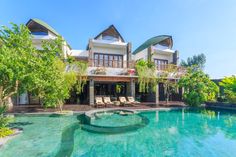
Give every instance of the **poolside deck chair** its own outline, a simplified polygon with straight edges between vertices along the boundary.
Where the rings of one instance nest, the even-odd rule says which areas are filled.
[[[134,97],[127,97],[128,102],[129,102],[133,104],[139,104],[140,102],[139,101],[135,101]]]
[[[125,97],[119,97],[119,100],[122,105],[131,105],[131,103],[127,101]]]
[[[96,107],[104,107],[105,105],[104,101],[103,103],[102,97],[95,97],[95,101]]]
[[[111,101],[110,97],[103,97],[103,100],[106,105],[113,105],[115,103],[111,102]]]

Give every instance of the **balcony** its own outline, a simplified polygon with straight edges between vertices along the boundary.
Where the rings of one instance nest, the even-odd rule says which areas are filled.
[[[133,61],[126,61],[110,60],[104,60],[94,59],[90,59],[89,62],[89,66],[92,67],[98,67],[113,68],[135,68],[135,62]]]
[[[182,76],[184,74],[185,74],[187,69],[185,67],[179,66],[172,64],[159,64],[161,65],[157,65],[157,72],[158,76],[164,76],[162,75],[169,77],[169,78],[173,77],[174,78],[178,78]]]

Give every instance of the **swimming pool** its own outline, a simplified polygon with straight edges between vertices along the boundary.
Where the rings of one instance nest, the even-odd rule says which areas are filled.
[[[210,157],[230,157],[236,154],[236,113],[222,110],[214,110],[214,114],[210,111],[191,109],[182,109],[178,110],[139,112],[140,115],[147,118],[149,122],[146,126],[134,131],[117,134],[105,134],[93,133],[83,130],[78,122],[81,116],[77,115],[60,117],[49,115],[20,115],[16,116],[15,126],[24,128],[24,132],[4,145],[0,150],[0,157],[31,157],[35,156],[50,157],[64,157],[68,156],[77,157],[93,157],[97,156],[106,157],[144,157],[168,156],[183,157],[187,156]],[[99,125],[104,123],[99,121]]]

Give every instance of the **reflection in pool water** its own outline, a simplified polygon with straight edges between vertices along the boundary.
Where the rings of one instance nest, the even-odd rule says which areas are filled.
[[[60,157],[71,156],[75,157],[100,156],[104,157],[117,156],[131,156],[135,157],[148,156],[173,156],[177,157],[188,156],[215,156],[226,157],[236,153],[236,113],[221,110],[217,111],[213,111],[216,113],[214,117],[208,115],[199,110],[180,110],[140,112],[140,114],[148,119],[149,123],[144,127],[132,132],[128,132],[119,134],[100,134],[88,132],[81,129],[78,119],[83,120],[79,115],[60,117],[50,117],[50,115],[40,115],[28,116],[24,115],[16,117],[16,121],[17,127],[22,127],[25,131],[9,142],[0,149],[0,157],[10,157],[14,156],[29,157],[35,156],[50,157]]]

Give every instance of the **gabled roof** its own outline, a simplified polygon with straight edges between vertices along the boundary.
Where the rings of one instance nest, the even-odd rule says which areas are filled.
[[[57,36],[61,36],[57,31],[45,22],[39,19],[35,18],[31,19],[26,23],[26,25],[28,28],[30,24],[33,23],[39,24],[41,26],[51,32]],[[63,38],[66,42],[69,48],[71,49],[71,47],[65,39]]]
[[[34,22],[42,26],[54,34],[58,36],[60,35],[58,32],[45,22],[39,19],[33,18],[34,19],[30,19],[26,24],[26,26],[30,26],[28,25],[32,22]]]
[[[141,51],[149,47],[150,46],[156,45],[157,44],[168,45],[168,47],[172,48],[173,44],[172,36],[166,35],[159,35],[161,36],[156,36],[151,38],[146,41],[136,49],[133,53],[134,54],[136,54]]]
[[[114,34],[112,35],[119,36],[121,38],[122,42],[126,42],[125,41],[121,35],[115,27],[114,25],[110,25],[109,27],[97,35],[94,39],[97,39],[100,35],[104,34],[102,35],[106,34],[110,34],[108,35]]]

